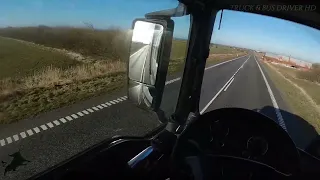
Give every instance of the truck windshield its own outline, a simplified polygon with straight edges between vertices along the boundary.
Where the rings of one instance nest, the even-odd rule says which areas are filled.
[[[245,108],[259,112],[271,118],[288,132],[298,147],[303,148],[313,139],[318,135],[320,124],[320,112],[319,110],[320,98],[319,94],[320,90],[320,67],[320,55],[318,50],[320,46],[320,31],[295,23],[271,17],[248,13],[228,10],[224,10],[219,30],[219,24],[221,15],[221,11],[217,14],[210,47],[210,54],[207,60],[205,74],[203,80],[200,107],[201,114],[218,108],[233,107]]]

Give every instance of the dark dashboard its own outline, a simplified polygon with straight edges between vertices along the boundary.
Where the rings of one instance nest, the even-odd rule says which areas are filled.
[[[156,160],[152,159],[151,156],[146,159],[146,166],[139,170],[142,174],[146,175],[147,179],[165,179],[169,172],[172,172],[173,177],[184,177],[176,179],[196,179],[192,169],[186,166],[186,159],[190,160],[191,164],[198,166],[197,158],[199,154],[205,155],[201,158],[208,162],[201,165],[207,167],[209,173],[224,173],[222,179],[234,178],[238,179],[284,179],[294,177],[299,177],[296,179],[310,179],[310,176],[319,177],[320,161],[316,158],[308,153],[295,147],[288,134],[275,122],[262,114],[249,110],[237,108],[226,108],[212,111],[202,115],[197,119],[189,124],[179,137],[175,145],[172,155]],[[132,169],[127,167],[127,162],[133,157],[141,153],[153,141],[149,138],[118,137],[109,142],[105,142],[52,169],[37,175],[30,179],[128,179],[132,175]],[[220,175],[213,178],[204,178],[207,179],[219,179]],[[240,174],[245,175],[240,178]],[[158,132],[162,131],[162,127]]]
[[[245,109],[237,108],[225,108],[212,111],[208,113],[201,115],[199,119],[191,124],[184,133],[180,143],[184,143],[184,148],[188,149],[180,152],[186,156],[191,155],[198,150],[199,150],[206,154],[215,155],[225,155],[247,159],[262,163],[274,168],[275,169],[286,174],[291,174],[299,171],[300,161],[299,153],[295,145],[285,130],[284,130],[275,122],[269,118],[257,112]]]

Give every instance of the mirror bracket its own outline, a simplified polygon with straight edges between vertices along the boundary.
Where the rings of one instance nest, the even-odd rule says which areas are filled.
[[[157,11],[145,14],[145,18],[150,19],[170,19],[172,17],[181,17],[189,14],[188,10],[187,12],[187,8],[183,3],[179,3],[177,7],[172,9],[163,10],[159,11]]]

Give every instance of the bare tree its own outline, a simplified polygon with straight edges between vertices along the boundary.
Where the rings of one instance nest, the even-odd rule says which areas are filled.
[[[84,25],[88,28],[92,30],[95,30],[93,24],[89,22],[83,22]]]

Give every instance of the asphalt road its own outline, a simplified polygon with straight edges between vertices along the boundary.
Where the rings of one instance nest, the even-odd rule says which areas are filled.
[[[125,97],[125,90],[118,92],[98,97],[70,106],[59,109],[43,114],[31,119],[27,119],[15,124],[5,125],[0,125],[0,160],[6,162],[10,162],[12,158],[8,155],[20,151],[22,156],[31,162],[26,165],[20,167],[15,171],[8,171],[4,177],[4,167],[0,168],[0,179],[6,180],[9,179],[25,179],[48,168],[105,139],[117,135],[142,135],[156,127],[160,124],[155,113],[146,111],[133,106]],[[283,123],[282,126],[286,128],[298,146],[305,146],[304,142],[297,136],[293,130],[297,125],[286,118],[288,114],[283,112],[291,112],[282,99],[279,92],[275,87],[262,67],[261,71],[255,58],[251,55],[240,58],[206,68],[205,76],[203,82],[200,109],[203,113],[219,108],[226,107],[239,107],[251,109],[258,111],[272,118],[277,122]],[[181,81],[178,74],[168,79],[165,89],[161,107],[168,115],[173,112],[178,96]],[[278,112],[274,107],[279,108]]]
[[[137,81],[141,81],[145,80],[148,83],[150,83],[149,77],[145,74],[148,74],[143,72],[145,71],[149,72],[149,65],[150,67],[149,61],[145,61],[148,59],[150,59],[151,53],[151,47],[150,45],[146,45],[140,49],[131,55],[130,54],[129,66],[132,70],[131,72],[130,70],[129,77],[132,79]],[[143,77],[144,76],[146,77]]]

